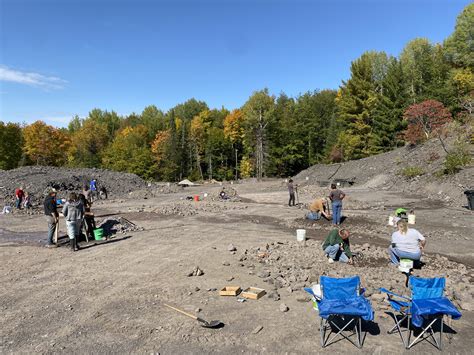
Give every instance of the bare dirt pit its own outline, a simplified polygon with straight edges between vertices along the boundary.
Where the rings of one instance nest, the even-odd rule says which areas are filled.
[[[81,243],[82,250],[73,253],[65,244],[55,249],[43,248],[47,227],[42,215],[8,214],[0,217],[0,353],[100,353],[104,352],[137,353],[218,353],[223,352],[268,353],[351,353],[356,349],[349,342],[339,342],[323,350],[319,344],[319,318],[303,288],[316,283],[321,275],[341,276],[360,275],[375,312],[375,319],[365,340],[363,351],[378,353],[400,353],[404,351],[399,336],[385,334],[394,323],[388,314],[389,308],[378,288],[383,287],[407,294],[404,275],[388,265],[387,247],[393,227],[387,226],[387,219],[394,206],[413,207],[417,213],[417,227],[428,239],[423,269],[414,271],[416,276],[447,276],[447,294],[463,312],[463,318],[452,322],[453,332],[445,334],[445,352],[469,354],[474,346],[473,332],[474,310],[473,305],[474,255],[472,249],[473,212],[463,208],[464,200],[448,208],[441,201],[429,200],[395,191],[377,191],[356,187],[345,189],[348,197],[345,205],[343,226],[351,231],[351,248],[360,254],[353,266],[338,263],[328,264],[320,244],[331,228],[329,221],[304,221],[305,209],[287,206],[287,191],[280,180],[233,185],[241,198],[225,202],[214,198],[197,202],[186,200],[187,196],[217,196],[221,186],[206,185],[170,192],[137,195],[133,198],[110,199],[96,204],[94,210],[99,221],[121,221],[109,241]],[[236,297],[220,297],[217,290],[229,285],[264,288],[267,294],[260,299],[238,302]],[[220,329],[203,329],[197,322],[163,306],[165,302],[208,320],[218,319],[226,324]],[[309,188],[298,195],[303,206],[328,191],[319,187]],[[308,239],[304,244],[296,241],[295,228],[306,228]],[[429,343],[421,342],[413,351],[428,353],[438,352]],[[188,276],[197,267],[203,272],[201,276]],[[66,244],[64,221],[60,221],[63,240]],[[282,303],[288,307],[286,313],[280,310]]]

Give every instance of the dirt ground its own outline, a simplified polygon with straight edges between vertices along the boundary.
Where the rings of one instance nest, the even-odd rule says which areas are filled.
[[[280,300],[276,301],[267,295],[256,301],[238,302],[236,297],[219,297],[218,290],[227,285],[263,287],[269,294],[272,286],[258,275],[260,264],[251,269],[241,259],[244,250],[265,249],[267,244],[291,247],[296,255],[308,248],[319,248],[331,225],[326,220],[308,224],[303,218],[305,210],[286,206],[287,192],[280,181],[235,185],[243,202],[193,202],[181,198],[198,194],[217,194],[219,186],[194,186],[178,193],[161,195],[144,199],[113,199],[97,202],[94,210],[99,219],[105,216],[123,216],[145,230],[117,235],[108,242],[82,244],[82,250],[72,253],[66,245],[56,249],[44,248],[47,226],[42,215],[0,215],[0,353],[111,353],[251,353],[352,353],[356,348],[344,340],[321,350],[319,342],[319,318],[301,288],[279,290]],[[386,226],[389,213],[399,206],[415,207],[417,217],[417,227],[428,239],[426,251],[429,255],[439,254],[467,266],[467,282],[472,285],[474,260],[472,244],[474,225],[473,212],[463,208],[465,201],[459,201],[458,207],[445,207],[442,203],[392,191],[377,191],[353,187],[344,190],[348,196],[344,226],[353,231],[351,242],[385,247],[389,244],[391,227]],[[398,336],[385,334],[394,322],[384,312],[376,311],[374,322],[365,340],[363,350],[372,353],[403,353],[403,347]],[[463,318],[451,323],[455,333],[443,338],[446,353],[473,353],[474,311],[463,310]],[[162,303],[169,303],[208,320],[218,319],[225,323],[224,327],[213,330],[200,327],[195,321],[164,307]],[[295,230],[298,226],[307,228],[310,241],[304,245],[296,243]],[[192,215],[159,212],[177,202],[180,212],[188,206],[197,212]],[[422,353],[436,353],[436,349],[425,341],[411,350]],[[357,267],[337,264],[337,269],[349,274],[357,274]],[[205,272],[203,276],[187,277],[196,265]],[[300,202],[307,203],[315,196],[300,194]],[[386,266],[389,274],[399,278],[399,272]],[[234,254],[227,249],[231,243],[238,249]],[[288,305],[289,311],[280,312],[281,303]],[[259,326],[264,328],[256,334],[252,332]],[[62,220],[61,231],[64,236],[65,226]]]

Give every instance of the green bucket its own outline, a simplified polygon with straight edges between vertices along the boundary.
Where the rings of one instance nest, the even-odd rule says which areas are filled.
[[[97,228],[99,229],[94,229],[94,232],[93,230],[95,240],[102,240],[103,234],[104,232],[103,228]]]

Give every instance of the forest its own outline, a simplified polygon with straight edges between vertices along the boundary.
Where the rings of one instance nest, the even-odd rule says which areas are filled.
[[[397,57],[378,51],[367,51],[351,62],[350,77],[336,89],[314,90],[291,98],[283,92],[275,96],[266,89],[255,91],[240,108],[209,108],[206,103],[192,98],[164,112],[154,105],[146,106],[142,112],[124,116],[97,108],[92,109],[86,117],[73,117],[67,128],[56,128],[38,120],[31,124],[0,123],[0,169],[6,170],[33,164],[72,167],[94,167],[134,173],[146,179],[164,181],[217,179],[224,180],[253,177],[291,176],[316,163],[341,162],[365,157],[387,151],[406,144],[417,144],[439,133],[440,127],[453,120],[463,124],[472,122],[474,99],[474,4],[470,3],[459,15],[453,33],[441,43],[432,43],[426,38],[416,38],[408,42]]]

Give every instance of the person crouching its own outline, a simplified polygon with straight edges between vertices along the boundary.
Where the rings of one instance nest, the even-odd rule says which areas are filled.
[[[341,262],[351,264],[353,263],[352,254],[350,247],[349,239],[350,233],[347,229],[333,229],[326,238],[322,246],[323,250],[328,257],[328,262],[332,263],[337,260]]]
[[[62,212],[64,216],[66,221],[67,231],[68,236],[70,240],[71,250],[76,251],[78,250],[77,237],[79,233],[81,226],[82,221],[84,214],[84,206],[75,193],[70,193],[67,201],[63,207]]]

